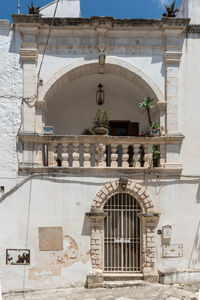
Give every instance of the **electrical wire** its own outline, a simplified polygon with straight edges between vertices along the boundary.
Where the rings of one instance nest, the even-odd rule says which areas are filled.
[[[7,192],[0,197],[0,203],[5,199],[12,194],[28,181],[34,178],[38,177],[49,178],[53,176],[57,176],[56,177],[60,176],[67,177],[71,177],[71,174],[67,173],[53,172],[40,173],[36,172],[26,177],[18,183],[12,188]],[[156,177],[155,179],[166,178],[174,180],[172,179],[174,179],[189,178],[198,180],[199,179],[200,181],[200,176],[183,175],[171,174],[164,174],[149,172],[140,172],[142,173],[129,174],[123,173],[119,175],[113,175],[114,178],[118,178],[124,176],[125,176],[130,179],[135,177],[139,177],[143,176],[148,175]],[[101,182],[102,186],[103,185],[109,182],[107,180],[105,183]],[[105,172],[101,175],[105,176]],[[109,175],[108,173],[108,177],[111,177]],[[84,175],[82,174],[81,174],[82,176]],[[88,176],[88,175],[89,174],[85,175]]]
[[[50,36],[53,24],[54,24],[54,22],[57,10],[58,4],[60,0],[57,0],[55,9],[53,17],[49,30],[45,46],[42,58],[38,72],[37,77],[39,83],[39,78],[41,71],[44,60],[44,59],[46,52]],[[39,89],[39,84],[38,87]]]
[[[51,24],[49,30],[43,53],[42,58],[37,75],[37,87],[36,92],[33,96],[25,97],[22,98],[22,101],[26,103],[29,108],[35,107],[34,106],[34,100],[38,98],[39,90],[39,79],[43,63],[44,63],[44,60],[47,48],[49,42],[50,36],[54,22],[58,6],[60,0],[57,0]],[[8,95],[4,96],[1,98],[10,99],[10,96]]]

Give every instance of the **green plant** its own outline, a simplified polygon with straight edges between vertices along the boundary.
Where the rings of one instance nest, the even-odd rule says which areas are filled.
[[[94,128],[101,127],[105,127],[103,128],[109,129],[109,126],[110,116],[108,112],[104,110],[98,109],[95,116],[93,123],[94,123]]]
[[[156,122],[152,122],[151,125],[152,130],[153,129],[157,129],[161,127],[159,126],[158,122],[154,121]]]
[[[29,10],[29,14],[32,14],[39,15],[40,11],[40,7],[38,6],[39,7],[34,7],[34,6],[33,2],[31,2],[31,6],[27,5]]]
[[[82,135],[92,135],[92,133],[90,129],[88,128],[87,128],[83,130]]]
[[[152,150],[153,156],[153,160],[154,162],[158,162],[159,158],[160,160],[161,154],[159,150],[159,146],[157,145],[153,145]]]
[[[146,110],[148,118],[149,126],[151,127],[152,122],[151,117],[150,110],[152,107],[153,101],[154,103],[154,98],[153,98],[147,97],[149,98],[145,98],[139,105],[139,107]]]
[[[179,9],[175,9],[175,6],[176,0],[172,2],[170,6],[165,5],[165,6],[167,13],[164,13],[163,16],[166,17],[176,17],[176,13],[179,12]]]

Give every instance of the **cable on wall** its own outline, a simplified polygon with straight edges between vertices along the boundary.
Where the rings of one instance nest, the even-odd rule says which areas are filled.
[[[43,55],[42,58],[38,72],[37,77],[39,83],[39,78],[41,71],[44,60],[44,59],[46,52],[50,36],[52,28],[52,27],[54,23],[55,18],[58,6],[58,4],[60,0],[57,0],[55,9],[53,17],[49,30],[46,42],[44,49]],[[38,93],[38,88],[37,91]],[[39,85],[38,86],[39,88]]]

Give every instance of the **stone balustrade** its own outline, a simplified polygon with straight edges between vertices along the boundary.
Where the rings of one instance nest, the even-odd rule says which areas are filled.
[[[20,169],[55,168],[81,168],[85,169],[94,168],[103,169],[107,168],[112,169],[128,169],[141,170],[153,168],[161,169],[182,170],[182,165],[180,161],[180,152],[183,136],[133,137],[96,136],[58,136],[54,135],[50,136],[41,135],[19,134],[19,157]],[[156,161],[154,160],[153,147],[156,145],[161,157]]]

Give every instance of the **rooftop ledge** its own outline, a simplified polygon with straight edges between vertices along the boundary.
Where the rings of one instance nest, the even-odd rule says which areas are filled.
[[[3,28],[1,27],[6,28],[10,28],[11,26],[11,25],[10,21],[5,19],[6,20],[0,19],[0,28]]]
[[[115,19],[109,16],[102,17],[98,16],[94,16],[89,18],[55,18],[52,26],[67,26],[90,25],[103,25],[112,27],[115,26],[122,26],[137,27],[148,26],[162,27],[167,25],[171,27],[185,27],[189,25],[190,19],[188,18],[169,18],[165,17],[161,19]],[[44,18],[40,15],[12,15],[14,23],[36,23],[39,25],[52,25],[52,18]]]

